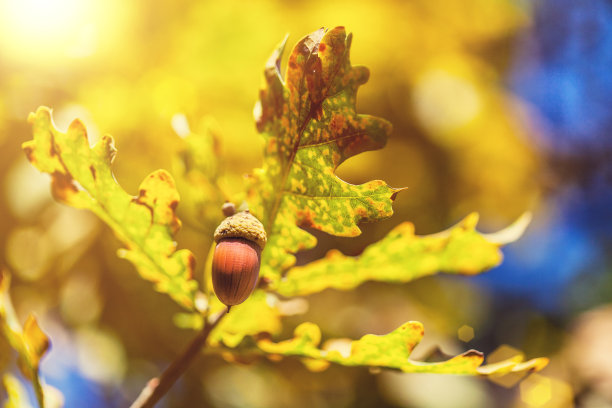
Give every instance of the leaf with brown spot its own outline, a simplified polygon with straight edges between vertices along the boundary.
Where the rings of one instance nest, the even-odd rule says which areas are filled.
[[[350,290],[367,281],[378,281],[394,283],[403,283],[437,273],[443,273],[472,275],[481,273],[499,264],[502,259],[500,244],[491,242],[475,229],[478,218],[477,214],[472,214],[445,233],[426,236],[415,236],[413,224],[406,222],[397,226],[381,240],[367,247],[359,257],[346,256],[335,250],[329,251],[326,257],[308,264],[290,269],[284,278],[276,282],[272,289],[284,296],[296,296],[312,294],[330,288],[341,290]]]
[[[264,70],[264,83],[256,109],[257,128],[263,135],[266,142],[263,167],[256,170],[251,177],[248,198],[251,211],[262,220],[270,238],[262,256],[261,274],[274,283],[294,262],[294,252],[316,246],[316,238],[297,226],[314,228],[334,235],[355,236],[360,234],[359,223],[381,220],[392,215],[392,202],[397,190],[378,180],[359,185],[352,185],[338,178],[334,172],[342,162],[359,153],[382,148],[391,132],[391,125],[385,120],[367,115],[357,114],[355,108],[357,89],[368,80],[369,72],[365,67],[353,67],[348,59],[352,36],[347,34],[342,26],[330,30],[320,29],[302,39],[294,48],[289,57],[287,72],[283,79],[280,73],[280,60],[286,40],[274,51]]]
[[[131,196],[122,189],[116,181],[110,167],[116,152],[112,137],[107,135],[90,148],[84,125],[78,120],[73,121],[65,133],[56,129],[52,121],[51,112],[47,107],[40,107],[36,113],[31,113],[28,119],[33,127],[33,140],[24,143],[23,148],[30,162],[38,169],[52,176],[52,193],[57,200],[71,206],[92,211],[110,227],[126,247],[118,253],[134,264],[142,277],[155,283],[156,290],[169,295],[184,308],[193,309],[197,283],[192,277],[194,269],[194,257],[189,250],[177,250],[174,236],[180,227],[180,222],[174,213],[180,199],[171,175],[163,170],[154,171],[140,184],[138,197]]]
[[[512,372],[528,372],[539,371],[547,365],[549,359],[543,358],[537,358],[525,362],[521,359],[513,358],[494,365],[482,365],[484,358],[483,354],[474,350],[469,350],[446,361],[436,362],[423,362],[409,359],[412,352],[424,336],[423,324],[413,321],[404,324],[390,333],[383,335],[376,335],[368,334],[356,341],[343,341],[344,347],[339,348],[333,346],[334,342],[329,342],[320,347],[321,337],[321,332],[318,326],[312,323],[303,323],[296,328],[293,338],[276,343],[268,339],[263,339],[257,342],[257,346],[266,353],[284,356],[296,356],[308,359],[306,366],[310,367],[312,361],[334,363],[349,366],[361,366],[378,367],[394,369],[404,372],[473,375],[497,375]],[[314,367],[318,370],[327,367],[317,363]]]

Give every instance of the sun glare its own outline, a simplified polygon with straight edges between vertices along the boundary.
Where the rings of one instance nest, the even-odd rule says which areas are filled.
[[[0,52],[10,59],[29,62],[36,61],[44,61],[49,64],[53,63],[52,57],[69,57],[76,58],[85,57],[95,53],[98,45],[100,26],[108,12],[108,6],[103,6],[99,0],[0,0]]]

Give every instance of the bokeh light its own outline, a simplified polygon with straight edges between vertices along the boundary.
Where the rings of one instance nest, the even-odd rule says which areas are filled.
[[[98,49],[100,38],[115,34],[103,29],[103,22],[119,12],[114,1],[104,2],[92,0],[83,1],[71,0],[3,0],[0,4],[0,49],[3,55],[10,55],[12,59],[25,63],[33,62],[50,65],[59,64],[62,58],[80,58],[90,56]]]
[[[464,342],[468,342],[472,340],[474,337],[474,329],[470,326],[466,325],[462,325],[458,330],[457,336],[460,340]]]

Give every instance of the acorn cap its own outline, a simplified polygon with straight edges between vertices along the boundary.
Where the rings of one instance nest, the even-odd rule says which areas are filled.
[[[267,239],[263,224],[255,217],[247,211],[242,211],[224,219],[216,229],[214,235],[214,239],[216,243],[225,238],[243,238],[251,241],[257,244],[262,250],[265,246]]]

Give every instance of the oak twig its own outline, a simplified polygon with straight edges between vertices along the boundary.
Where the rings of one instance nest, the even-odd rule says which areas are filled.
[[[220,313],[218,317],[211,323],[205,320],[204,326],[198,335],[192,341],[177,359],[172,362],[161,375],[150,380],[141,392],[130,408],[152,408],[162,398],[186,370],[205,344],[211,332],[227,313]]]

